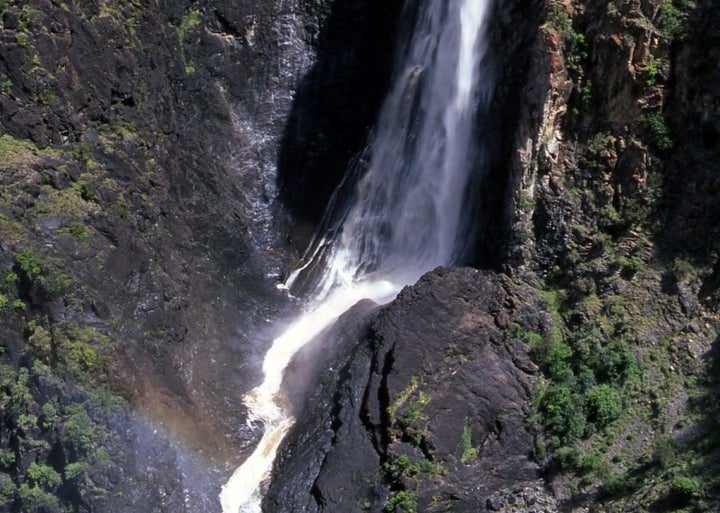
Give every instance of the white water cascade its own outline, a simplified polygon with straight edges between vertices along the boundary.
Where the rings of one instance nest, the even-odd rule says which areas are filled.
[[[463,236],[462,212],[464,194],[474,158],[471,152],[474,123],[478,102],[487,101],[493,77],[481,76],[485,45],[485,27],[492,0],[424,0],[407,2],[405,16],[416,21],[414,29],[400,54],[394,84],[383,107],[373,143],[369,167],[357,184],[352,200],[330,228],[316,239],[308,252],[306,265],[291,275],[286,285],[291,288],[297,280],[313,283],[304,314],[274,341],[263,362],[264,382],[243,397],[251,421],[262,421],[265,430],[257,448],[224,485],[220,497],[224,513],[259,513],[261,509],[261,485],[269,476],[278,447],[294,421],[283,398],[281,387],[284,371],[295,353],[360,300],[367,298],[381,304],[391,301],[403,286],[414,283],[421,275],[437,266],[452,263],[457,240]]]

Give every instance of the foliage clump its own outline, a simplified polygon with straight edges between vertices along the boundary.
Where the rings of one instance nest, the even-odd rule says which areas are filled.
[[[558,333],[544,338],[533,332],[521,335],[529,344],[548,381],[547,385],[539,390],[535,399],[545,433],[549,436],[554,447],[570,446],[576,442],[611,426],[622,414],[626,384],[637,376],[638,366],[634,355],[620,338],[607,338],[597,325],[586,323],[562,337]]]
[[[674,146],[674,142],[672,137],[672,133],[663,114],[661,113],[650,113],[641,117],[638,123],[639,128],[642,135],[649,144],[658,150],[663,153],[669,152]]]
[[[412,494],[412,493],[406,490],[402,490],[393,494],[386,504],[385,509],[386,513],[415,513],[417,510],[417,503]]]
[[[682,500],[688,500],[698,496],[700,494],[702,487],[699,481],[696,479],[683,476],[677,476],[671,483],[670,489],[673,496]]]

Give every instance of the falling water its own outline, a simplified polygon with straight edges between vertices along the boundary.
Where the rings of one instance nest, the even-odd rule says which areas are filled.
[[[292,289],[299,282],[312,283],[305,313],[274,341],[264,360],[264,382],[244,396],[251,422],[262,421],[265,432],[255,451],[235,472],[220,494],[224,513],[257,513],[261,511],[260,485],[269,476],[278,447],[294,421],[285,404],[281,389],[284,370],[296,352],[359,300],[367,298],[381,304],[391,301],[403,286],[413,283],[425,272],[453,261],[456,243],[465,234],[462,220],[463,198],[474,158],[471,152],[475,116],[478,102],[486,101],[493,77],[482,76],[485,26],[491,0],[424,0],[418,7],[415,1],[408,1],[407,14],[417,8],[415,27],[399,58],[400,66],[393,87],[383,107],[373,144],[368,169],[356,185],[353,199],[329,229],[315,240],[308,252],[307,265],[292,274],[286,285]]]

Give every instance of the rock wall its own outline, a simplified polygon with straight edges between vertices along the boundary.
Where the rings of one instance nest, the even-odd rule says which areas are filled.
[[[716,409],[708,401],[715,391],[711,356],[718,334],[717,255],[713,234],[717,201],[714,126],[717,96],[709,69],[692,63],[705,61],[699,45],[712,56],[718,25],[711,3],[614,1],[610,2],[550,2],[533,52],[531,80],[524,89],[514,162],[510,168],[514,228],[507,261],[508,272],[540,287],[544,304],[556,321],[560,337],[547,348],[533,351],[546,379],[536,398],[544,435],[538,439],[538,454],[554,494],[569,511],[600,503],[607,509],[713,508],[718,502],[718,469],[706,462],[717,446],[714,436]],[[609,351],[614,356],[628,352],[634,363],[613,378],[594,358]],[[616,402],[615,413],[601,422],[597,407],[601,389],[607,403]],[[692,482],[693,492],[679,492],[682,483]],[[569,414],[559,417],[554,414],[560,406]]]
[[[503,277],[466,268],[439,269],[402,291],[397,300],[380,311],[363,314],[351,310],[344,322],[325,337],[325,345],[338,352],[322,370],[316,386],[299,408],[297,425],[285,443],[263,506],[266,511],[388,511],[448,511],[478,511],[494,491],[537,480],[539,467],[527,457],[533,450],[533,433],[525,421],[528,414],[533,375],[538,371],[518,333],[523,330],[550,332],[552,320],[533,305],[536,301],[530,290]]]
[[[235,392],[252,386],[267,340],[252,338],[278,310],[291,307],[274,285],[296,255],[285,242],[309,236],[290,222],[287,208],[278,201],[278,154],[285,177],[301,145],[292,139],[289,120],[307,120],[297,102],[328,80],[347,84],[325,97],[335,106],[351,100],[368,106],[367,119],[356,126],[343,120],[357,145],[372,118],[372,103],[382,96],[384,65],[371,74],[361,63],[392,52],[389,41],[360,45],[377,19],[392,26],[394,14],[387,4],[312,1],[254,2],[241,0],[185,2],[7,0],[0,2],[3,30],[0,45],[0,153],[2,161],[0,215],[0,326],[3,404],[8,403],[0,427],[2,507],[15,511],[66,506],[82,511],[183,511],[217,507],[216,491],[254,436],[245,425],[242,407],[227,402]],[[364,83],[374,91],[364,103],[356,87]],[[351,49],[333,57],[328,53],[333,44]],[[70,436],[69,431],[80,417],[83,429]],[[360,13],[378,13],[357,24]],[[324,133],[337,134],[335,120]],[[351,74],[364,69],[363,82]],[[81,439],[93,430],[102,436]],[[137,413],[128,418],[128,403]]]

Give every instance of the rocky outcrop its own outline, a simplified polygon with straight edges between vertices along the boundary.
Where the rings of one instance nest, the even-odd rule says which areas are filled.
[[[266,511],[380,511],[395,510],[444,511],[451,507],[463,512],[484,508],[488,497],[495,491],[537,480],[538,466],[530,459],[535,447],[533,433],[527,422],[535,366],[520,335],[526,331],[549,333],[553,322],[538,307],[530,290],[501,276],[465,268],[436,270],[401,292],[398,299],[375,315],[358,344],[351,335],[363,326],[338,330],[342,336],[327,335],[325,343],[333,346],[339,338],[341,350],[320,375],[318,384],[300,408],[297,425],[284,444],[264,505]]]

